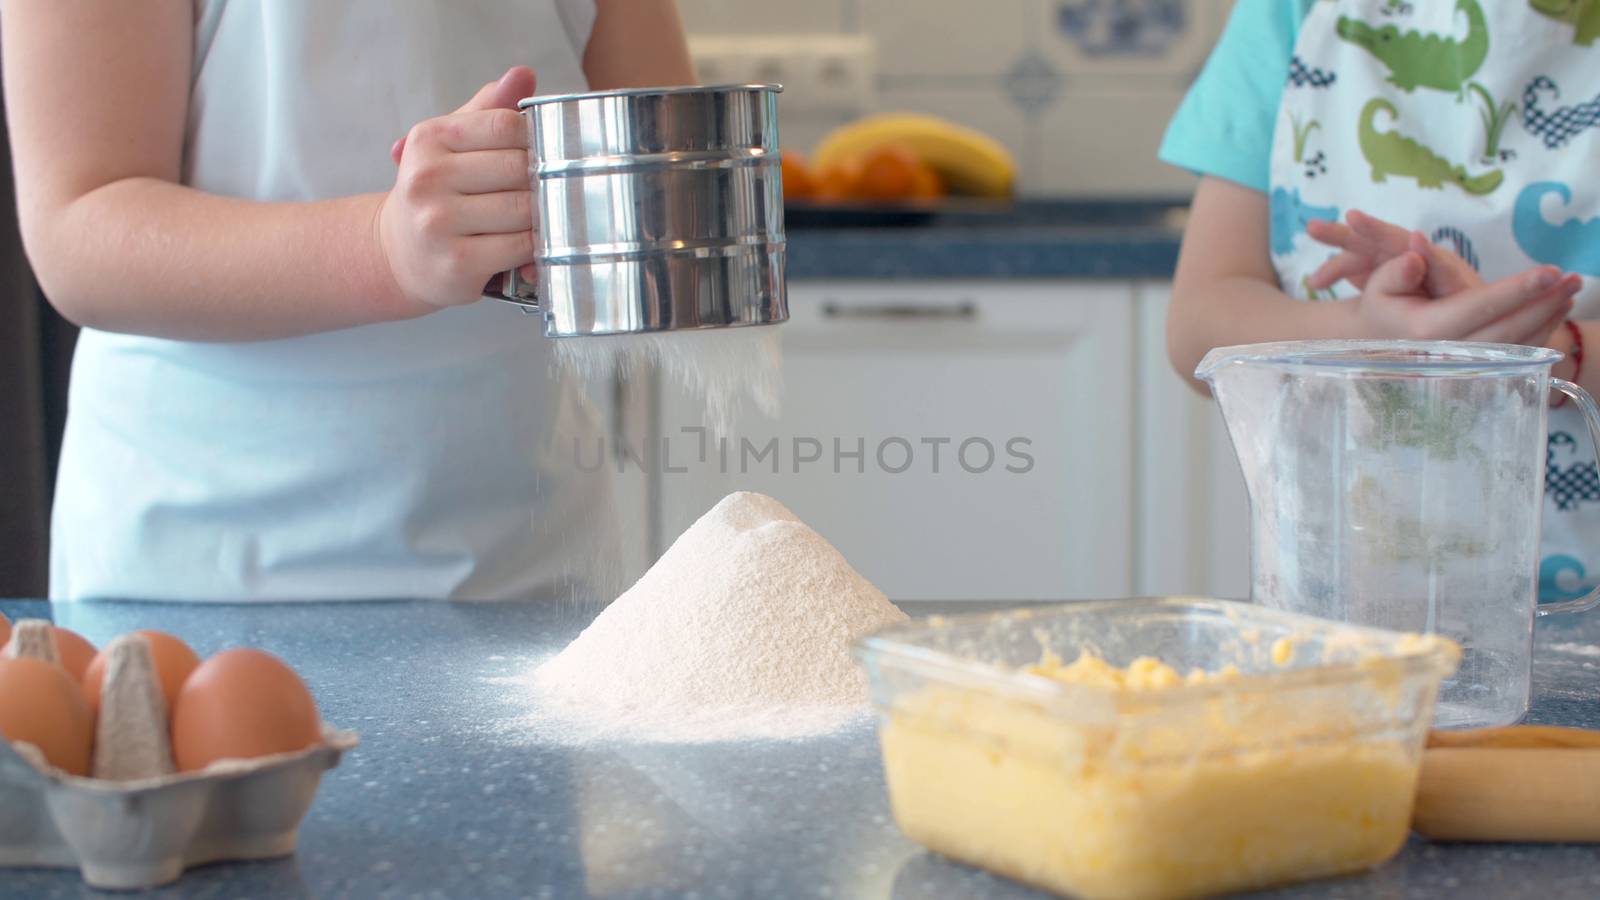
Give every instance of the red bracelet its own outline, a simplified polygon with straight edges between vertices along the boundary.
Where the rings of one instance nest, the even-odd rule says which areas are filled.
[[[1584,356],[1584,350],[1582,333],[1577,323],[1569,319],[1563,323],[1571,335],[1572,345],[1568,353],[1574,363],[1574,369],[1569,380],[1574,383],[1579,382]],[[1554,406],[1559,408],[1564,405],[1567,399],[1566,394],[1560,394]]]

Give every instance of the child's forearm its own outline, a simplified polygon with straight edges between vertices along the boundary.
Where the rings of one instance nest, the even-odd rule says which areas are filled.
[[[1169,356],[1175,369],[1202,393],[1207,388],[1192,375],[1202,358],[1214,347],[1284,340],[1355,338],[1360,334],[1354,313],[1348,301],[1305,302],[1290,297],[1272,285],[1256,277],[1233,276],[1193,285],[1180,278],[1176,285],[1167,323]]]
[[[1172,300],[1168,315],[1168,354],[1173,367],[1198,390],[1205,393],[1206,387],[1192,376],[1204,355],[1215,347],[1280,340],[1357,337],[1361,332],[1350,301],[1306,302],[1289,297],[1280,288],[1268,249],[1270,237],[1268,201],[1264,193],[1220,178],[1203,178],[1195,194],[1174,279]]]
[[[96,329],[200,341],[242,341],[289,337],[420,315],[431,308],[406,298],[396,286],[377,237],[376,218],[384,195],[378,194],[307,203],[264,203],[213,195],[155,178],[131,177],[100,186],[52,211],[23,216],[29,255],[45,293],[67,318]]]

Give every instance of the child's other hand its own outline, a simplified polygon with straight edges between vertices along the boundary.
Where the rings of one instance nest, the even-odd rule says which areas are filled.
[[[531,263],[534,257],[532,194],[528,176],[527,134],[524,119],[514,110],[517,101],[534,93],[535,73],[517,66],[483,88],[456,112],[420,122],[390,151],[399,166],[396,181],[379,208],[376,224],[378,239],[398,289],[412,301],[435,306],[463,305],[477,300],[491,275]]]
[[[1314,219],[1307,223],[1307,232],[1314,240],[1343,251],[1326,262],[1307,278],[1307,286],[1314,290],[1328,290],[1343,279],[1360,290],[1379,266],[1407,252],[1419,253],[1428,265],[1423,287],[1430,297],[1444,297],[1482,284],[1481,278],[1475,269],[1457,254],[1428,240],[1419,232],[1414,232],[1352,209],[1346,216],[1347,223]]]
[[[1571,312],[1574,296],[1583,281],[1576,275],[1563,276],[1557,268],[1545,265],[1495,282],[1460,290],[1440,300],[1430,297],[1426,285],[1429,263],[1420,252],[1407,250],[1376,267],[1365,279],[1362,294],[1351,303],[1361,336],[1379,339],[1448,340],[1543,345]]]

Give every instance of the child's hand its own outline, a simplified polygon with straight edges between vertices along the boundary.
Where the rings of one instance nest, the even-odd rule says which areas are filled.
[[[534,259],[532,195],[528,174],[527,134],[524,119],[514,110],[517,101],[534,93],[535,73],[517,66],[483,88],[456,112],[420,122],[390,151],[399,166],[395,184],[383,201],[376,220],[378,239],[398,289],[411,300],[435,306],[465,305],[478,299],[487,280],[495,273],[526,265]]]
[[[1543,345],[1570,313],[1581,279],[1573,275],[1563,276],[1555,267],[1543,266],[1494,282],[1461,290],[1441,299],[1430,298],[1425,285],[1429,264],[1420,253],[1409,249],[1376,267],[1364,280],[1363,293],[1352,303],[1361,336],[1381,339],[1450,340]]]
[[[1352,209],[1346,216],[1347,224],[1323,220],[1312,220],[1307,223],[1307,232],[1314,240],[1344,251],[1326,262],[1307,278],[1307,286],[1314,290],[1327,290],[1342,280],[1348,281],[1359,290],[1363,289],[1368,278],[1382,264],[1407,252],[1419,253],[1428,265],[1423,287],[1431,297],[1444,297],[1482,284],[1481,278],[1475,269],[1458,255],[1429,241],[1419,232],[1413,232]]]

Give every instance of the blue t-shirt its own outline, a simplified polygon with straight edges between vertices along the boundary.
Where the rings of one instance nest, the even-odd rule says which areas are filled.
[[[1238,0],[1223,35],[1169,125],[1158,154],[1161,160],[1201,175],[1220,177],[1266,193],[1269,186],[1269,164],[1275,124],[1301,24],[1314,0]]]

